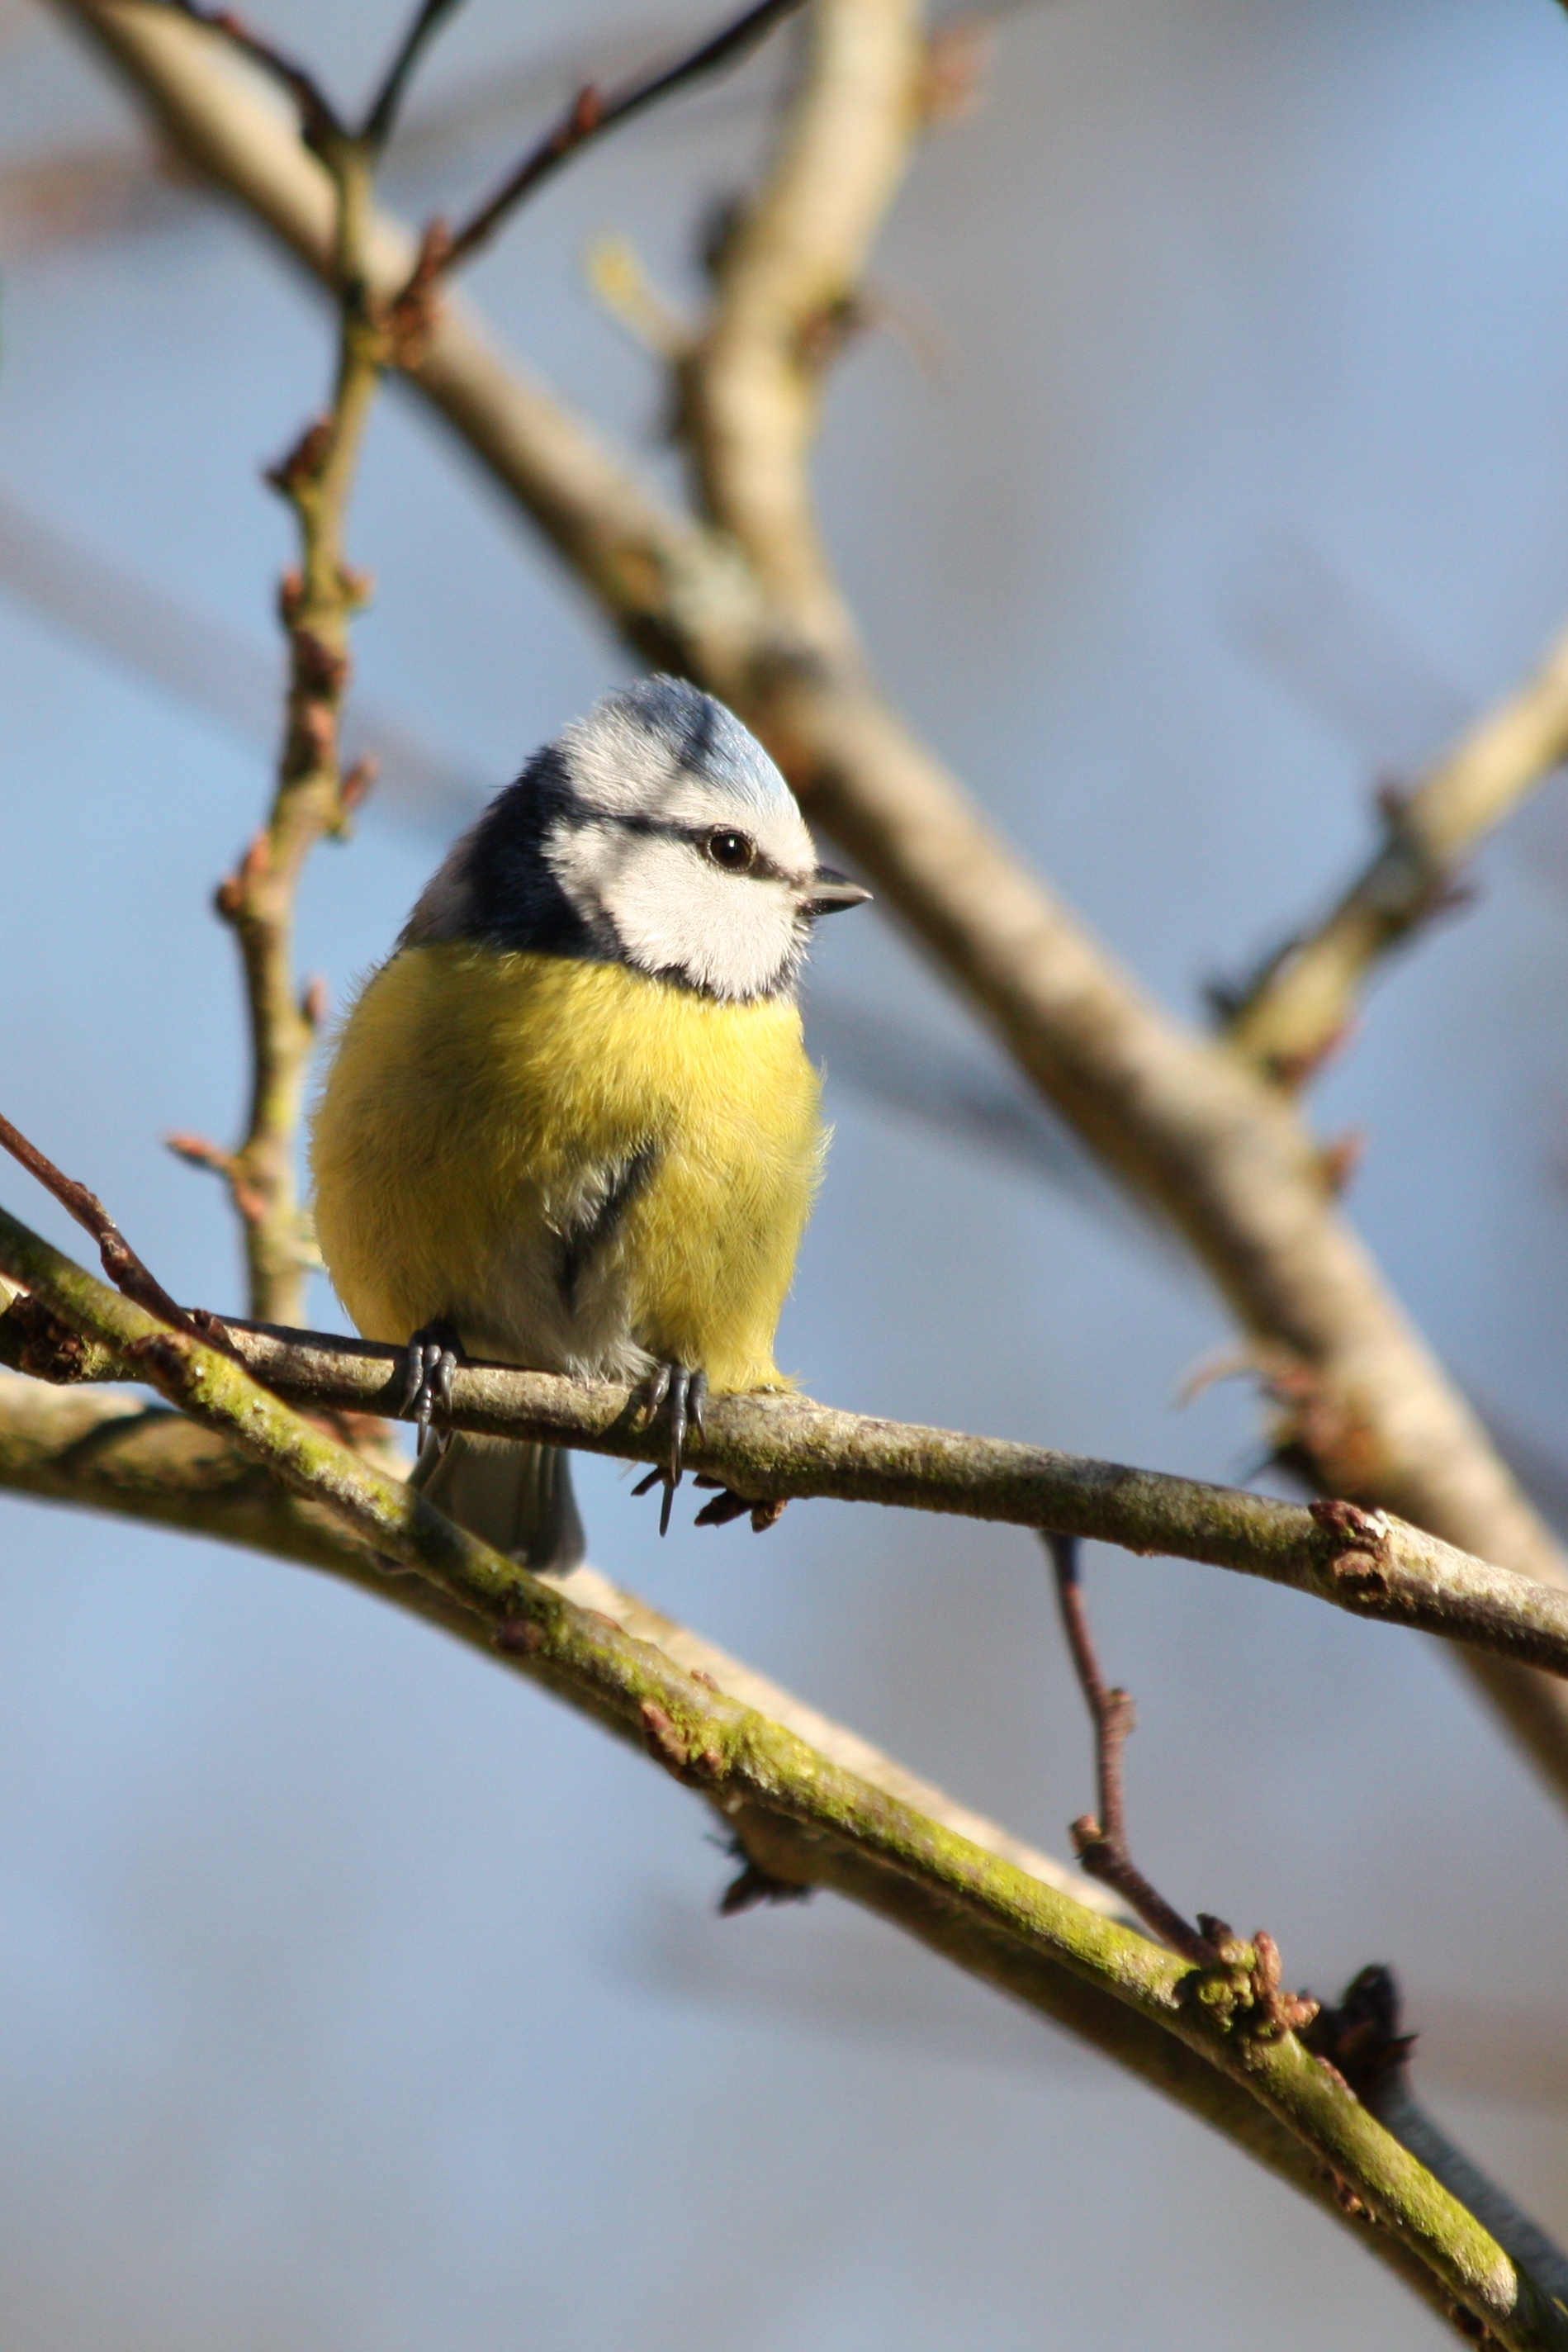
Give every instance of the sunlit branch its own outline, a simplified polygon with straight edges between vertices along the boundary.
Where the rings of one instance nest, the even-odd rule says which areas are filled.
[[[1269,1956],[1245,1945],[1212,1969],[1197,1969],[864,1782],[784,1729],[498,1554],[446,1519],[420,1496],[288,1409],[230,1359],[113,1292],[8,1218],[0,1218],[0,1265],[80,1339],[129,1362],[193,1420],[234,1440],[294,1493],[323,1507],[370,1552],[412,1570],[489,1628],[493,1641],[548,1687],[643,1743],[656,1763],[717,1809],[774,1878],[852,1884],[860,1873],[904,1880],[925,1904],[955,1914],[955,1940],[992,1945],[1086,1983],[1225,2075],[1313,2157],[1341,2200],[1348,2194],[1396,2241],[1405,2274],[1418,2266],[1462,2335],[1485,2326],[1509,2352],[1568,2352],[1568,2315],[1365,2109],[1336,2073],[1318,2063],[1257,1995]]]
[[[1288,1586],[1362,1616],[1429,1632],[1568,1677],[1568,1596],[1458,1551],[1414,1528],[1342,1500],[1300,1506],[1252,1492],[1016,1444],[842,1412],[800,1396],[757,1393],[712,1399],[702,1441],[687,1446],[689,1465],[758,1504],[810,1496],[914,1508],[1102,1540],[1141,1554],[1186,1558]],[[660,1461],[668,1441],[647,1418],[640,1391],[613,1383],[584,1383],[507,1367],[465,1364],[455,1372],[448,1425],[475,1433],[565,1445],[629,1460]],[[398,1412],[407,1373],[404,1350],[204,1316],[201,1325],[276,1394],[319,1412],[376,1417]],[[14,1302],[0,1319],[0,1358],[37,1375],[69,1381],[141,1378],[134,1364],[58,1335],[37,1298]],[[32,1235],[0,1211],[0,1269],[29,1293]]]

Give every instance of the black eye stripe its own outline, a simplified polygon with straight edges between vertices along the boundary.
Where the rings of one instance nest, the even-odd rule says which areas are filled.
[[[724,870],[746,874],[752,877],[790,882],[799,878],[775,863],[743,827],[721,825],[693,825],[661,817],[631,812],[601,813],[584,808],[585,822],[609,824],[624,832],[645,838],[659,838],[685,842]],[[728,839],[746,842],[749,854],[745,863],[727,866],[723,859],[714,856],[712,845],[716,839]]]

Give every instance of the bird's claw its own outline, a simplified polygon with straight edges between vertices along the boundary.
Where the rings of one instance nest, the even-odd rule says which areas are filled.
[[[433,1437],[439,1453],[451,1443],[451,1430],[432,1429],[435,1412],[448,1413],[452,1407],[454,1373],[463,1355],[455,1332],[448,1325],[434,1324],[415,1332],[408,1341],[404,1390],[397,1410],[398,1417],[412,1419],[417,1426],[419,1452],[423,1452],[427,1438]]]
[[[706,1373],[676,1364],[661,1363],[650,1373],[644,1391],[643,1420],[644,1428],[650,1426],[667,1404],[669,1426],[669,1450],[666,1461],[651,1471],[632,1490],[637,1496],[646,1493],[657,1483],[664,1486],[659,1530],[661,1537],[668,1533],[674,1494],[682,1480],[687,1432],[695,1432],[699,1444],[704,1439],[707,1382]]]
[[[718,1527],[749,1515],[754,1532],[763,1533],[777,1524],[787,1506],[787,1496],[760,1501],[740,1495],[718,1478],[702,1475],[694,1481],[700,1487],[716,1490],[712,1498],[697,1514],[694,1524],[700,1527]]]

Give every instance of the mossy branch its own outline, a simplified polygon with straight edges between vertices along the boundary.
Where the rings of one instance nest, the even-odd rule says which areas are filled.
[[[496,1646],[486,1623],[419,1576],[391,1577],[329,1511],[287,1491],[233,1440],[166,1408],[103,1391],[50,1389],[33,1380],[0,1377],[0,1486],[47,1502],[103,1512],[256,1549],[327,1572],[452,1634],[506,1670],[528,1674],[527,1655]],[[752,1807],[724,1820],[753,1867],[775,1885],[825,1886],[888,1919],[968,1973],[1051,2019],[1227,2138],[1340,2223],[1439,2314],[1452,2317],[1451,2300],[1426,2265],[1343,2196],[1312,2153],[1239,2085],[1098,1986],[842,1843]],[[1109,1908],[1110,1895],[952,1800],[722,1651],[584,1567],[560,1583],[568,1598],[656,1646],[691,1675],[789,1728],[817,1750],[900,1802],[1092,1907]],[[554,1694],[638,1747],[643,1740],[570,1691]]]
[[[1240,1945],[1224,1965],[1199,1970],[894,1799],[595,1613],[448,1522],[419,1495],[288,1408],[231,1358],[110,1290],[9,1216],[0,1215],[0,1267],[72,1331],[134,1370],[192,1419],[234,1441],[292,1492],[328,1511],[371,1553],[414,1572],[488,1628],[492,1640],[548,1686],[643,1742],[656,1762],[737,1825],[778,1823],[785,1838],[848,1850],[860,1865],[903,1880],[927,1904],[956,1912],[974,1934],[1061,1969],[1207,2063],[1259,2105],[1422,2269],[1463,2334],[1483,2326],[1510,2352],[1568,2352],[1568,2315],[1371,2114],[1339,2076],[1273,2025],[1258,1996],[1258,1955]]]
[[[1189,1559],[1281,1584],[1372,1620],[1413,1627],[1568,1677],[1568,1595],[1459,1550],[1396,1518],[1341,1501],[1301,1506],[1249,1491],[1008,1441],[848,1413],[798,1394],[754,1393],[712,1399],[704,1437],[686,1445],[687,1464],[755,1501],[824,1497],[913,1508],[1101,1540],[1137,1553]],[[449,1425],[474,1433],[566,1445],[622,1459],[657,1462],[668,1440],[644,1423],[641,1392],[613,1382],[590,1383],[498,1365],[465,1364],[455,1372]],[[396,1412],[405,1383],[403,1352],[368,1342],[212,1318],[204,1322],[273,1393],[308,1410],[364,1416]],[[37,1307],[17,1303],[0,1318],[0,1360],[38,1376],[69,1381],[146,1377],[111,1347],[88,1348],[40,1323]],[[0,1211],[0,1265],[27,1288],[26,1230]]]

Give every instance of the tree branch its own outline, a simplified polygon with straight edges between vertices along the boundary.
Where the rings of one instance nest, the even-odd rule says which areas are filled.
[[[765,185],[737,214],[716,260],[714,315],[682,373],[683,407],[703,503],[710,519],[745,549],[756,577],[812,651],[859,666],[858,636],[820,541],[806,468],[819,425],[824,370],[857,303],[865,262],[921,123],[926,54],[920,0],[838,0],[812,10],[807,73]]]
[[[1566,1580],[1561,1551],[1334,1211],[1320,1150],[1279,1098],[1157,1010],[991,832],[872,685],[821,563],[805,464],[815,409],[799,341],[813,287],[848,300],[911,128],[900,49],[915,18],[911,0],[828,0],[789,138],[722,268],[708,352],[740,354],[716,425],[698,366],[693,412],[710,500],[769,595],[770,646],[758,649],[737,697],[807,803],[991,1020],[1027,1074],[1125,1181],[1166,1212],[1243,1322],[1280,1408],[1279,1443],[1321,1487],[1390,1508],[1457,1543],[1554,1584]],[[1568,1790],[1568,1712],[1562,1696],[1503,1666],[1479,1665],[1481,1681],[1563,1790]],[[818,130],[838,124],[812,174],[800,168]],[[847,192],[838,210],[819,191],[831,164]],[[858,160],[880,122],[879,169]]]
[[[291,98],[298,115],[302,134],[316,152],[323,141],[344,135],[347,127],[317,78],[296,59],[257,34],[232,9],[204,5],[202,0],[157,0],[188,21],[222,38]]]
[[[1212,1965],[1219,1957],[1214,1938],[1194,1927],[1158,1891],[1134,1861],[1126,1832],[1122,1751],[1135,1722],[1134,1702],[1127,1689],[1107,1685],[1101,1669],[1082,1594],[1076,1536],[1051,1535],[1046,1540],[1071,1659],[1093,1726],[1099,1813],[1079,1817],[1070,1830],[1082,1868],[1121,1895],[1136,1915],[1163,1942],[1199,1966]]]
[[[1452,896],[1463,858],[1568,756],[1568,636],[1564,633],[1525,684],[1483,716],[1406,795],[1385,790],[1379,797],[1384,836],[1380,846],[1319,924],[1290,940],[1273,954],[1226,1013],[1225,1034],[1232,1047],[1273,1082],[1293,1087],[1313,1073],[1344,1034],[1359,992],[1374,969]]]
[[[179,1307],[125,1238],[101,1201],[84,1186],[67,1177],[8,1120],[0,1115],[0,1145],[37,1179],[98,1244],[102,1267],[118,1288],[164,1321],[183,1328],[193,1328],[183,1309]]]
[[[358,135],[361,143],[373,154],[379,154],[392,135],[408,85],[428,43],[461,0],[423,0],[413,16],[369,106]]]
[[[580,150],[666,99],[743,61],[779,24],[803,5],[803,0],[755,0],[755,4],[671,65],[608,97],[591,84],[583,87],[555,125],[544,134],[491,196],[441,247],[441,275],[448,277],[493,239],[518,206]]]
[[[1124,2037],[1190,2061],[1231,2101],[1228,2127],[1333,2197],[1343,2213],[1381,2221],[1373,2242],[1408,2276],[1417,2275],[1468,2336],[1480,2324],[1509,2346],[1561,2343],[1565,2318],[1454,2202],[1375,2128],[1347,2092],[1271,2023],[1256,1998],[1260,1950],[1194,1973],[1057,1896],[1058,1914],[994,1861],[819,1759],[651,1654],[569,1607],[551,1587],[496,1559],[392,1482],[279,1408],[222,1356],[111,1297],[51,1252],[30,1262],[38,1297],[57,1313],[72,1314],[83,1349],[138,1369],[296,1486],[301,1503],[353,1529],[361,1559],[392,1551],[549,1685],[643,1740],[667,1769],[707,1793],[776,1877],[877,1884],[877,1905],[947,1948],[967,1939],[979,1971],[1019,1987],[1033,1973],[1071,1987],[1100,2022],[1119,2015]],[[486,370],[483,346],[456,333],[425,357],[420,380],[484,453],[510,466],[513,487],[530,480],[539,518],[641,646],[696,670],[801,753],[802,785],[828,807],[836,787],[854,817],[856,734],[891,720],[841,639],[837,673],[756,565],[739,569],[722,542],[664,513],[554,404]],[[927,936],[938,939],[949,908],[919,903],[926,880],[916,858],[903,874]],[[1385,1532],[1356,1521],[1332,1530],[1353,1549]],[[967,816],[938,795],[915,818]],[[143,11],[107,0],[90,14],[130,20]],[[827,711],[831,741],[813,745],[810,723]],[[983,1002],[984,954],[965,978]],[[815,715],[807,688],[827,690]]]
[[[1457,1549],[1391,1517],[1341,1501],[1301,1506],[1244,1490],[990,1438],[845,1413],[801,1396],[754,1393],[711,1398],[703,1437],[686,1445],[690,1466],[758,1501],[819,1496],[918,1509],[1101,1540],[1142,1555],[1184,1558],[1278,1583],[1377,1622],[1412,1627],[1568,1678],[1568,1596]],[[565,1445],[621,1459],[658,1462],[668,1445],[661,1428],[644,1425],[643,1392],[617,1383],[584,1383],[507,1367],[465,1363],[455,1370],[447,1425],[478,1434]],[[305,1410],[361,1419],[396,1413],[405,1383],[406,1352],[381,1345],[202,1317],[201,1321],[269,1391]],[[0,1315],[0,1360],[45,1380],[145,1379],[133,1360],[82,1347],[41,1316],[41,1295]],[[29,1292],[34,1236],[0,1210],[0,1267]]]
[[[707,1799],[755,1849],[777,1823],[786,1848],[822,1844],[821,1863],[797,1875],[832,1875],[834,1852],[848,1853],[847,1878],[867,1870],[906,1882],[909,1900],[947,1914],[1022,1979],[1032,1963],[1071,1977],[1197,2056],[1254,2101],[1327,2172],[1339,2196],[1354,2200],[1427,2273],[1461,2335],[1483,2326],[1511,2352],[1564,2352],[1568,2315],[1364,2107],[1342,2079],[1274,2023],[1254,1997],[1259,1955],[1239,1946],[1234,1961],[1198,1970],[872,1786],[754,1710],[742,1706],[445,1520],[422,1496],[303,1421],[217,1350],[160,1322],[5,1219],[5,1262],[36,1298],[84,1339],[131,1362],[190,1417],[235,1443],[296,1494],[324,1507],[371,1554],[392,1557],[485,1623],[497,1645],[549,1687],[643,1741],[655,1762]]]
[[[726,695],[757,725],[821,821],[845,845],[1003,1038],[1020,1066],[1133,1190],[1163,1207],[1231,1304],[1281,1397],[1281,1437],[1322,1487],[1399,1512],[1457,1545],[1554,1584],[1565,1578],[1558,1548],[1326,1199],[1319,1151],[1274,1089],[1159,1012],[991,832],[951,778],[889,709],[857,664],[815,647],[766,594],[731,541],[672,512],[573,415],[495,352],[455,299],[444,299],[409,378],[530,515],[633,646]],[[180,152],[236,197],[316,274],[332,283],[331,193],[319,165],[235,74],[212,41],[146,0],[57,0],[131,76]],[[1555,1687],[1495,1656],[1467,1663],[1557,1790],[1568,1792],[1568,1706]],[[407,283],[416,255],[407,235],[381,219],[371,229],[372,284],[388,299]]]
[[[250,1030],[252,1087],[246,1134],[228,1154],[185,1136],[170,1139],[179,1155],[222,1175],[241,1220],[252,1314],[289,1322],[301,1318],[315,1254],[298,1193],[298,1132],[309,1063],[325,1007],[319,986],[299,992],[293,967],[294,908],[299,878],[309,854],[327,835],[342,835],[370,779],[363,767],[345,777],[340,760],[340,718],[350,673],[350,623],[369,594],[369,583],[349,566],[345,543],[347,512],[371,407],[393,347],[382,307],[371,295],[367,278],[373,157],[367,141],[319,121],[314,139],[333,193],[334,281],[339,290],[338,357],[332,405],[267,478],[294,510],[301,561],[282,581],[278,605],[288,642],[289,675],[277,787],[267,822],[215,896],[217,911],[235,931],[241,956]]]
[[[35,1381],[0,1378],[0,1486],[41,1500],[88,1508],[263,1550],[281,1559],[325,1570],[455,1636],[509,1671],[528,1674],[527,1657],[495,1646],[486,1624],[420,1577],[389,1578],[328,1511],[287,1492],[234,1443],[160,1405],[145,1409],[126,1397],[46,1389]],[[848,1845],[755,1808],[721,1819],[773,1883],[828,1886],[888,1919],[957,1966],[1053,2021],[1226,2137],[1333,2218],[1446,2318],[1453,2306],[1427,2265],[1341,2196],[1321,2163],[1262,2106],[1200,2056],[1100,1988]],[[747,1706],[759,1710],[875,1789],[1092,1908],[1110,1910],[1115,1898],[953,1801],[687,1629],[674,1624],[588,1568],[559,1580],[562,1591]],[[632,1744],[643,1745],[578,1695],[557,1694]]]
[[[290,1493],[231,1441],[161,1405],[0,1375],[0,1486],[36,1498],[166,1527],[329,1572],[515,1667],[519,1662],[495,1650],[485,1623],[421,1578],[395,1578],[321,1506]],[[1124,1916],[1118,1898],[907,1770],[854,1733],[589,1568],[557,1580],[568,1596],[662,1649],[690,1674],[705,1675],[727,1694],[779,1722],[840,1765],[982,1847],[1109,1916]],[[385,1467],[400,1476],[402,1463],[389,1455]]]

